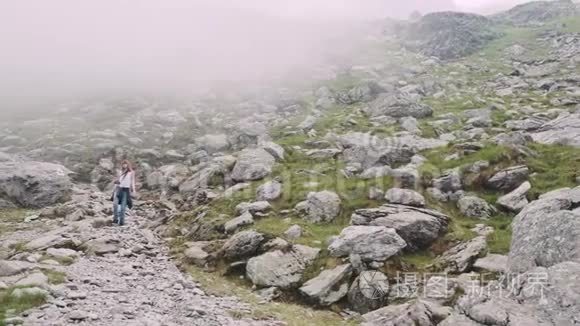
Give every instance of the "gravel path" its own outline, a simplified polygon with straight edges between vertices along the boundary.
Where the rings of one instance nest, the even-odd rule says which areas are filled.
[[[248,319],[234,319],[228,311],[250,312],[250,307],[234,298],[225,298],[208,295],[187,275],[182,274],[170,260],[168,250],[150,231],[138,228],[144,221],[138,218],[130,217],[127,225],[122,227],[114,226],[91,229],[91,235],[81,234],[82,237],[92,237],[95,241],[93,250],[112,252],[106,254],[81,256],[74,264],[67,267],[67,282],[56,287],[52,292],[53,297],[43,306],[28,312],[23,325],[140,325],[144,326],[197,325],[209,326],[218,325],[284,325],[275,321],[256,321]]]

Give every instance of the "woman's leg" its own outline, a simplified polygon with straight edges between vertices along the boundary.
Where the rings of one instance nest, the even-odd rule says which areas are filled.
[[[126,210],[127,202],[128,190],[127,192],[124,188],[123,191],[120,192],[121,198],[120,211],[118,217],[119,226],[120,225],[124,225],[125,214]]]

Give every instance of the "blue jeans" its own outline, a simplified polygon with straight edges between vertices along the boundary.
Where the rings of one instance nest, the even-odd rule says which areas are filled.
[[[115,198],[113,202],[113,211],[114,217],[113,222],[120,225],[124,225],[125,214],[127,205],[127,198],[130,194],[129,192],[129,188],[119,188],[116,193]]]

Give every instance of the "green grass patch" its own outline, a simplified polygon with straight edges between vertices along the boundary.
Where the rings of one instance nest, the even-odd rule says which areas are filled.
[[[13,317],[25,311],[34,307],[40,306],[46,302],[46,297],[43,295],[24,295],[18,298],[11,295],[15,288],[9,288],[5,290],[0,290],[0,325],[3,326],[5,318]]]
[[[48,278],[49,283],[52,284],[60,284],[65,283],[67,279],[66,277],[66,273],[49,269],[43,269],[42,271]]]
[[[580,149],[569,146],[533,144],[529,146],[537,155],[528,158],[526,162],[532,173],[536,173],[530,179],[532,186],[532,199],[543,193],[560,188],[577,186],[576,181],[576,177],[580,176]]]
[[[495,254],[507,254],[509,251],[511,243],[512,233],[511,227],[512,217],[504,214],[500,214],[491,218],[487,221],[485,221],[485,224],[494,228],[494,232],[487,237],[487,241],[488,251]]]
[[[207,273],[196,267],[190,267],[188,271],[198,283],[202,284],[202,288],[210,294],[221,296],[236,296],[251,306],[252,312],[248,314],[236,312],[232,312],[238,318],[252,318],[257,320],[274,319],[284,321],[290,326],[298,326],[355,325],[359,323],[352,321],[345,321],[337,314],[330,311],[320,310],[315,310],[308,307],[293,303],[283,299],[273,302],[262,303],[263,300],[250,291],[249,288],[239,283],[244,282],[230,278],[225,278],[215,273]]]

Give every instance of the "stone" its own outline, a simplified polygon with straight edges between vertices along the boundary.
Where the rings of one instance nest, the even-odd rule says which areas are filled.
[[[193,243],[191,246],[184,251],[184,254],[187,260],[190,262],[203,267],[206,263],[209,257],[209,254],[203,249],[204,243]]]
[[[17,281],[14,285],[20,287],[32,287],[47,288],[48,286],[48,281],[49,283],[48,277],[41,272],[35,272]]]
[[[494,174],[486,183],[487,187],[493,190],[508,192],[513,190],[520,186],[523,182],[527,181],[529,173],[529,169],[525,166],[521,165],[522,166],[515,166],[505,169]]]
[[[572,204],[570,198],[558,198],[553,195],[531,202],[512,220],[512,240],[510,248],[508,268],[510,272],[525,272],[537,266],[548,267],[567,261],[573,261],[580,262],[580,213],[568,210]]]
[[[416,208],[411,206],[395,205],[390,204],[381,206],[377,208],[356,210],[351,217],[351,224],[356,225],[364,225],[383,226],[395,229],[398,235],[405,240],[407,245],[405,250],[413,251],[426,248],[430,245],[447,231],[449,221],[449,217],[439,212],[427,209]]]
[[[307,300],[321,306],[328,306],[337,302],[347,294],[348,290],[348,282],[352,272],[352,268],[350,264],[343,264],[345,265],[340,265],[331,270],[324,270],[317,276],[309,280],[299,288],[300,293],[305,296]]]
[[[261,201],[272,201],[277,199],[281,196],[282,192],[282,184],[277,181],[269,181],[257,188],[256,200]]]
[[[492,214],[494,210],[485,200],[475,196],[464,196],[457,202],[457,206],[462,214],[468,217],[481,219],[485,219],[489,218]]]
[[[568,113],[564,113],[557,118],[544,124],[531,135],[534,141],[543,144],[551,145],[554,144],[568,145],[576,147],[580,147],[580,113],[576,113],[572,114]]]
[[[407,205],[412,206],[421,207],[425,206],[425,200],[423,196],[419,193],[413,190],[396,188],[390,188],[386,193],[385,198],[389,203]]]
[[[283,147],[275,143],[271,142],[263,142],[261,145],[262,148],[278,161],[283,161],[284,159],[285,151]]]
[[[341,210],[341,199],[336,193],[324,190],[326,191],[314,192],[308,193],[305,207],[306,213],[305,219],[314,223],[329,222],[334,220],[339,214]]]
[[[109,239],[95,239],[88,241],[83,244],[83,249],[84,247],[87,254],[102,255],[113,253],[116,253],[119,249],[118,244],[114,243]]]
[[[405,241],[398,235],[394,229],[381,226],[367,226],[358,225],[354,226],[350,226],[342,230],[338,238],[329,245],[328,249],[331,256],[338,257],[345,257],[354,254],[360,255],[361,259],[365,261],[384,261],[393,256],[401,252],[407,245]]]
[[[257,251],[260,245],[264,240],[264,236],[260,233],[254,230],[246,230],[237,233],[227,240],[223,246],[222,249],[224,256],[227,259],[233,260],[248,257],[254,255]]]
[[[19,274],[31,268],[32,268],[33,265],[29,263],[19,261],[5,260],[0,260],[0,277],[6,276],[10,276],[14,275]]]
[[[438,189],[444,193],[454,192],[462,189],[462,185],[461,176],[457,170],[448,170],[441,176],[432,180],[432,186],[437,189]]]
[[[348,293],[348,301],[354,310],[360,313],[366,313],[377,309],[385,305],[386,305],[390,288],[387,276],[379,271],[368,270],[364,271],[361,271],[351,286]]]
[[[248,212],[253,215],[266,213],[267,212],[272,209],[272,207],[269,202],[265,201],[260,201],[258,202],[248,203],[244,202],[237,205],[235,209],[238,214],[242,214]]]
[[[77,258],[80,256],[80,252],[71,249],[63,248],[48,248],[46,252],[48,255],[57,258],[62,259],[73,258],[71,259]]]
[[[435,303],[421,300],[413,300],[409,302],[397,305],[390,305],[374,311],[367,313],[362,316],[363,321],[362,326],[399,325],[409,325],[430,326],[434,326],[447,317],[448,310],[444,309]]]
[[[419,119],[429,117],[433,115],[433,109],[427,105],[418,103],[416,99],[411,98],[402,94],[382,93],[384,94],[379,95],[377,99],[371,102],[367,110],[372,117],[383,116],[388,116],[396,118],[411,117]]]
[[[226,222],[224,226],[226,233],[231,233],[240,228],[244,226],[253,224],[254,222],[252,214],[249,212],[245,212],[239,216]]]
[[[68,315],[69,320],[74,321],[81,321],[85,320],[89,318],[89,314],[86,312],[78,310],[73,310],[75,311],[71,311]]]
[[[522,210],[528,203],[527,194],[531,188],[531,183],[527,181],[523,183],[518,187],[511,192],[503,196],[499,197],[496,203],[499,207],[512,212],[518,212]]]
[[[444,266],[444,272],[455,273],[464,273],[470,270],[477,259],[482,257],[486,253],[487,244],[486,237],[482,236],[478,236],[468,241],[463,242],[453,247],[445,252],[439,257],[436,260],[436,264]]]
[[[228,149],[230,145],[226,134],[207,134],[198,138],[196,142],[201,149],[205,150],[208,154],[219,152]]]
[[[505,272],[507,268],[508,258],[507,256],[495,254],[489,254],[484,257],[477,260],[473,266],[474,268],[493,272],[501,272],[501,273]]]
[[[283,289],[295,288],[299,284],[305,270],[314,260],[318,256],[320,249],[299,245],[295,245],[289,250],[285,251],[277,250],[268,252],[256,257],[250,258],[246,266],[246,274],[253,284],[262,287],[277,287]]]
[[[272,171],[273,166],[275,162],[275,158],[265,150],[260,148],[255,149],[245,149],[239,154],[237,162],[232,171],[231,175],[232,179],[239,182],[259,180],[269,175]]]
[[[72,183],[69,175],[73,173],[65,167],[57,164],[31,161],[19,162],[0,162],[0,196],[24,208],[40,208],[67,201],[71,199],[72,191]]]
[[[303,232],[301,227],[298,225],[293,225],[287,229],[284,233],[284,235],[287,239],[291,240],[295,240],[301,237]]]

